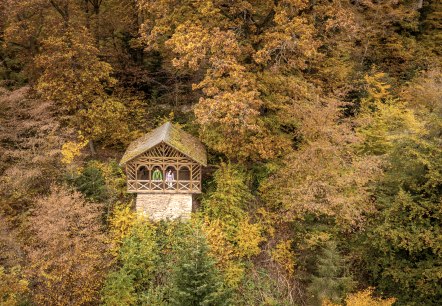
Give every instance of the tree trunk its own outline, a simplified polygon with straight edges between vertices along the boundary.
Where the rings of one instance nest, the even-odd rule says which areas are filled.
[[[95,42],[96,46],[99,50],[100,34],[100,9],[102,2],[102,0],[95,0],[93,1],[89,0],[92,6],[92,12],[94,15],[94,20],[95,22],[93,32],[94,30]]]
[[[417,9],[422,9],[423,5],[423,0],[418,0],[417,7]]]
[[[90,17],[89,6],[89,2],[88,0],[84,0],[84,7],[86,18],[86,27],[89,31],[90,29]]]
[[[93,141],[91,140],[90,139],[88,143],[89,147],[90,151],[91,151],[91,155],[94,156],[96,155],[96,152]]]

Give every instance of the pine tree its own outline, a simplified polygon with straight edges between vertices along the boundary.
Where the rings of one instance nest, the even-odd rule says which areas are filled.
[[[312,277],[311,285],[308,288],[312,305],[320,305],[323,301],[327,300],[338,304],[345,296],[347,292],[349,292],[353,285],[353,282],[351,277],[345,275],[344,264],[334,241],[328,241],[325,245],[322,254],[318,257],[317,270],[317,275]]]
[[[189,238],[181,248],[178,261],[174,273],[173,282],[171,290],[171,304],[183,306],[216,305],[226,305],[229,303],[228,292],[224,289],[224,285],[215,267],[215,263],[213,259],[208,256],[208,247],[204,237],[199,230],[195,230],[194,236]]]
[[[109,306],[126,305],[134,305],[136,302],[136,296],[134,288],[133,276],[128,273],[123,269],[119,270],[108,274],[106,281],[102,290],[102,301],[103,305]]]
[[[106,305],[127,305],[140,304],[139,300],[143,293],[152,289],[156,271],[159,264],[158,247],[155,238],[155,227],[148,221],[140,219],[134,223],[128,236],[123,239],[118,258],[121,268],[116,271],[109,274],[106,280],[102,293],[102,302]]]

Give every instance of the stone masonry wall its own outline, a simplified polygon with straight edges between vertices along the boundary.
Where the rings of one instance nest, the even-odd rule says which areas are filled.
[[[136,212],[142,214],[146,214],[151,220],[160,220],[181,218],[182,219],[189,219],[192,209],[192,194],[153,194],[141,193],[137,194],[136,203]]]

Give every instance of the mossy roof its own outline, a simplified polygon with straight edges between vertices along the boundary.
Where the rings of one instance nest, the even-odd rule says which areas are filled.
[[[169,122],[166,123],[132,142],[128,147],[119,164],[123,165],[130,161],[157,145],[163,142],[189,157],[190,158],[204,166],[207,166],[207,159],[206,150],[203,144],[195,137],[175,126]]]

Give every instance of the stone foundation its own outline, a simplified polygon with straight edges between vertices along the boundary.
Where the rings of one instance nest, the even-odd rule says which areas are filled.
[[[158,194],[138,193],[136,200],[136,212],[142,214],[146,214],[151,220],[158,220],[175,219],[180,218],[185,220],[189,219],[192,211],[192,194]]]

